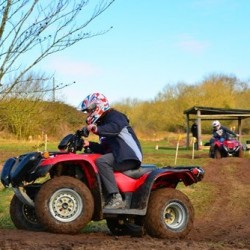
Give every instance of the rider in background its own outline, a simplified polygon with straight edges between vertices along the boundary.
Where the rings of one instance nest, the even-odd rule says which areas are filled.
[[[86,121],[88,130],[99,136],[99,141],[101,142],[84,141],[84,147],[89,147],[92,152],[99,153],[103,155],[95,161],[103,184],[108,195],[108,199],[104,208],[111,209],[116,209],[124,207],[123,201],[115,180],[114,171],[118,171],[122,172],[127,170],[139,168],[142,160],[142,152],[140,144],[135,133],[129,123],[129,121],[126,115],[110,107],[108,100],[103,94],[98,93],[94,93],[87,96],[80,104],[78,109],[88,114]]]
[[[239,135],[230,130],[226,127],[222,126],[220,122],[217,120],[216,120],[212,122],[212,128],[213,126],[212,134],[212,138],[210,140],[210,149],[212,153],[213,152],[215,139],[216,140],[218,140],[223,141],[229,139],[229,136],[230,134],[236,137],[239,136]]]
[[[212,122],[212,125],[213,129],[212,134],[214,139],[219,139],[224,138],[222,139],[226,140],[228,139],[230,134],[234,136],[235,137],[240,136],[227,128],[221,125],[219,121],[217,120],[216,120]]]

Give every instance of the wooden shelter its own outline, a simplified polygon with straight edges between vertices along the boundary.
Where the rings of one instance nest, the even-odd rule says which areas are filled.
[[[250,118],[250,110],[238,109],[231,109],[219,108],[205,107],[195,106],[183,112],[186,116],[187,130],[187,137],[186,146],[188,147],[190,143],[190,139],[189,135],[190,129],[190,121],[192,121],[197,120],[198,130],[198,141],[199,149],[201,146],[201,120],[238,120],[238,132],[241,136],[242,131],[241,124],[242,119]]]

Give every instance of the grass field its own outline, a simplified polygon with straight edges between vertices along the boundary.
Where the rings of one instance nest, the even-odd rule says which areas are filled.
[[[142,146],[144,154],[144,158],[143,163],[148,164],[154,164],[159,167],[166,166],[188,166],[192,165],[199,166],[203,166],[208,160],[208,150],[201,150],[192,152],[184,147],[184,142],[180,143],[181,146],[177,149],[175,143],[166,142],[165,140],[156,142],[148,141],[142,141]],[[205,184],[201,182],[186,188],[182,183],[177,187],[187,194],[194,206],[196,214],[201,214],[205,211],[207,204],[212,202],[214,187],[205,182]],[[35,151],[39,150],[44,152],[44,145],[40,142],[12,141],[0,140],[0,165],[2,165],[7,158],[17,156],[26,152]],[[10,189],[5,189],[0,183],[0,228],[15,228],[9,216],[9,204],[14,192]],[[53,142],[49,142],[46,146],[49,151],[53,151],[57,150],[57,143]],[[250,158],[250,154],[246,151],[244,157]],[[98,224],[94,224],[95,228]],[[155,149],[157,145],[158,150]]]

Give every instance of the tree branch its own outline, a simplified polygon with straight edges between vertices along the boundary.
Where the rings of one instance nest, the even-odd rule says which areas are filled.
[[[6,93],[11,92],[16,84],[22,84],[21,80],[33,67],[39,63],[46,57],[50,55],[66,49],[70,47],[84,39],[93,38],[91,37],[102,35],[109,31],[112,27],[107,28],[103,31],[92,32],[84,30],[108,8],[113,4],[115,0],[100,0],[98,4],[92,8],[91,15],[89,12],[91,1],[87,0],[54,0],[49,2],[42,0],[8,0],[0,2],[0,13],[2,17],[0,29],[0,83],[6,85],[3,80],[11,77],[15,72],[15,79],[7,89]],[[23,58],[27,55],[31,55],[24,63]]]

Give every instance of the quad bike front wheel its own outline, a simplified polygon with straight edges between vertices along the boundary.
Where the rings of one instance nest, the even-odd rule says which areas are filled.
[[[239,158],[243,158],[244,157],[244,153],[242,148],[240,148],[238,152],[238,156]]]
[[[147,213],[145,217],[145,223],[144,225],[147,233],[153,237],[164,238],[183,238],[189,233],[193,226],[194,214],[194,210],[192,205],[190,201],[186,195],[180,191],[175,189],[169,188],[161,189],[152,192],[150,196]]]
[[[33,231],[44,231],[44,227],[40,224],[36,215],[35,208],[26,204],[25,204],[15,195],[14,195],[11,201],[10,206],[10,216],[12,221],[17,229]]]
[[[89,223],[92,217],[94,209],[94,203],[92,195],[90,191],[86,185],[79,180],[75,178],[66,176],[60,176],[52,179],[43,184],[36,197],[35,202],[35,210],[40,222],[44,225],[47,230],[54,233],[73,234],[78,233],[83,227]]]
[[[222,155],[219,149],[217,147],[215,150],[215,158],[217,159],[221,159],[222,157]]]

